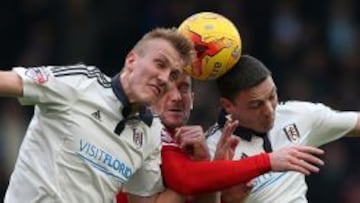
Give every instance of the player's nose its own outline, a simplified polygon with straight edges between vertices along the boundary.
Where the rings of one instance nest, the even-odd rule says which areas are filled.
[[[265,103],[264,112],[265,116],[272,116],[274,112],[275,109],[271,101],[266,101]]]

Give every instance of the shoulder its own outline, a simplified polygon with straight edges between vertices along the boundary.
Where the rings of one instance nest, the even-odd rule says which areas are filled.
[[[77,65],[63,66],[51,66],[47,67],[52,73],[53,76],[57,78],[67,78],[70,80],[79,81],[81,82],[90,80],[106,88],[112,87],[111,86],[111,78],[105,75],[98,67],[94,66],[88,66],[84,64],[75,64]]]
[[[151,129],[154,130],[159,130],[160,128],[160,131],[163,127],[163,125],[161,121],[159,116],[157,115],[153,115],[152,114],[153,118],[151,125]]]
[[[159,142],[160,144],[161,140],[161,133],[164,127],[159,117],[158,116],[154,116],[152,119],[151,125],[149,127],[149,125],[145,123],[145,125],[149,131],[149,135],[151,139],[157,143]]]
[[[323,109],[329,109],[329,107],[321,103],[317,103],[305,101],[301,101],[291,100],[292,101],[280,102],[277,108],[278,111],[291,112],[310,112]]]
[[[205,133],[207,140],[212,141],[217,141],[220,137],[222,133],[222,129],[216,122],[214,125],[210,126],[206,132]]]

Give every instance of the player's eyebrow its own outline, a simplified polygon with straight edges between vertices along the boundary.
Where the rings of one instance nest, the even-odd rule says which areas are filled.
[[[159,56],[155,58],[155,61],[158,61],[164,63],[164,65],[169,66],[171,64],[170,61],[166,55],[162,54],[159,55]]]
[[[249,102],[250,105],[257,104],[255,103],[264,102],[262,101],[266,100],[277,91],[277,87],[275,86],[274,85],[270,92],[264,95],[262,96],[264,97],[259,98],[251,99]]]

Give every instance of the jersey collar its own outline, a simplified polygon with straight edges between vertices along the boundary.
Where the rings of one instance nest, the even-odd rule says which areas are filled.
[[[112,78],[112,89],[115,95],[122,104],[123,108],[122,109],[122,114],[124,118],[117,125],[114,131],[116,134],[120,135],[123,130],[125,126],[125,123],[129,121],[134,119],[141,120],[148,126],[150,127],[152,125],[153,117],[151,111],[144,106],[141,106],[138,113],[134,115],[130,116],[129,116],[132,111],[132,107],[125,93],[119,78],[120,77],[120,73],[119,73]]]
[[[119,78],[120,78],[120,73],[119,73],[112,78],[112,82],[111,83],[112,89],[115,95],[122,104],[123,108],[122,109],[122,114],[124,118],[128,117],[132,109],[128,99],[125,93]]]
[[[266,152],[270,152],[272,151],[272,147],[269,139],[268,138],[268,133],[260,133],[244,127],[238,126],[234,132],[233,134],[249,142],[250,142],[253,136],[257,136],[262,138],[264,142],[263,143],[263,147]],[[220,113],[219,113],[217,122],[220,128],[223,128],[225,124],[225,122],[229,119],[227,119],[225,110],[221,109]]]

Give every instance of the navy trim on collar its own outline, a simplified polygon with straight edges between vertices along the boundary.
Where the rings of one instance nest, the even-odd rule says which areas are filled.
[[[120,81],[120,73],[116,75],[112,78],[111,85],[112,89],[115,95],[122,104],[123,107],[122,112],[124,118],[128,117],[131,112],[131,106],[127,97],[125,94],[124,90]]]
[[[115,95],[122,104],[123,108],[122,110],[122,114],[124,118],[118,123],[113,132],[119,135],[120,135],[123,130],[124,130],[126,122],[135,119],[143,121],[146,125],[150,127],[152,125],[153,117],[151,111],[144,106],[140,107],[138,112],[135,115],[129,116],[132,111],[132,106],[129,101],[125,93],[121,83],[120,80],[120,73],[119,73],[112,78],[112,82],[111,83],[112,89]]]
[[[249,142],[250,142],[253,136],[257,136],[262,138],[264,142],[263,143],[263,147],[266,152],[272,152],[272,147],[269,139],[268,138],[268,133],[260,133],[244,127],[238,126],[234,132],[233,134],[244,139]],[[219,113],[217,122],[220,128],[223,128],[227,120],[226,115],[226,113],[224,109],[221,109],[220,113]]]
[[[143,121],[146,125],[150,127],[152,125],[153,117],[153,116],[150,110],[145,107],[141,107],[141,108],[138,114],[137,115],[129,116],[129,117],[122,120],[118,123],[114,130],[114,134],[115,133],[119,135],[120,135],[123,130],[124,130],[126,122],[127,122],[131,120],[139,120]]]

